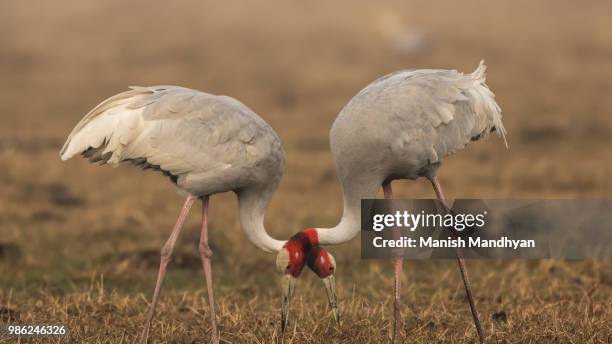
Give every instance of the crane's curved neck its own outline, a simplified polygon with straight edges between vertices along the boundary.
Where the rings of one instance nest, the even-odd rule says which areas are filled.
[[[343,194],[343,212],[342,217],[337,225],[331,228],[316,228],[318,236],[318,240],[320,244],[338,244],[346,242],[354,238],[359,232],[361,228],[361,199],[375,198],[377,192],[381,185],[382,181],[377,178],[362,176],[364,178],[354,179],[347,176],[344,177],[340,176]]]
[[[271,237],[267,232],[264,225],[264,215],[273,194],[276,189],[277,182],[265,187],[253,187],[241,190],[237,193],[239,204],[239,210],[241,226],[248,239],[258,247],[266,252],[277,252],[281,250],[286,241],[278,240]]]

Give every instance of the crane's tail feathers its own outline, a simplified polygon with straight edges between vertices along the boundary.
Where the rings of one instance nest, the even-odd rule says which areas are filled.
[[[485,113],[488,119],[488,124],[486,129],[482,135],[487,138],[490,132],[495,131],[504,141],[506,148],[508,148],[506,137],[507,132],[502,122],[502,112],[500,107],[495,100],[495,95],[486,84],[486,67],[484,60],[481,60],[478,67],[471,75],[471,76],[475,83],[475,87],[472,88],[471,96],[475,99],[475,111]]]
[[[100,161],[116,165],[121,161],[123,151],[128,143],[134,140],[142,123],[140,114],[142,110],[133,106],[134,102],[142,99],[153,93],[154,89],[143,87],[135,87],[131,90],[116,95],[102,102],[93,109],[77,124],[68,137],[60,152],[61,160],[67,160],[78,154],[83,154],[93,162]]]
[[[471,74],[472,78],[478,81],[480,81],[484,83],[486,80],[486,73],[487,67],[485,64],[485,60],[483,59],[479,61],[479,65],[475,71]]]

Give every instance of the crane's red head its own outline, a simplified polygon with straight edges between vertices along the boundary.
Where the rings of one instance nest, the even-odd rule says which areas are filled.
[[[294,277],[299,277],[300,274],[306,262],[306,260],[312,248],[318,246],[318,236],[317,231],[313,228],[309,228],[294,235],[287,241],[277,256],[277,269],[284,274],[289,274]]]
[[[311,270],[321,278],[325,278],[330,276],[334,274],[336,266],[335,260],[329,252],[322,248],[317,246],[313,248],[307,258],[307,263]]]
[[[336,269],[336,265],[334,257],[324,249],[318,246],[312,248],[307,258],[307,264],[312,271],[320,277],[325,286],[326,292],[332,312],[337,323],[340,324],[340,318],[337,303],[336,287],[334,275]]]
[[[276,263],[278,271],[283,274],[282,281],[282,287],[283,293],[281,305],[281,332],[284,333],[288,320],[289,301],[292,295],[294,283],[301,273],[303,268],[306,263],[322,280],[325,286],[330,305],[335,319],[339,324],[339,315],[336,298],[334,274],[336,265],[333,256],[321,247],[318,247],[318,234],[315,228],[310,228],[296,234],[288,240],[278,254]]]

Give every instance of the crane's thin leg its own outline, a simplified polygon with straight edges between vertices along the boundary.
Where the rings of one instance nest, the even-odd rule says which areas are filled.
[[[475,304],[470,282],[468,276],[467,271],[463,257],[460,250],[456,248],[456,252],[458,263],[461,273],[465,287],[471,311],[473,318],[477,331],[479,338],[480,343],[484,343],[485,337],[484,332],[481,325],[478,314]],[[445,208],[450,212],[450,208],[445,197],[443,193],[442,188],[438,180],[437,176],[434,175],[430,180],[437,196],[440,201]]]
[[[189,212],[193,204],[197,198],[190,194],[187,198],[180,214],[169,238],[161,250],[161,255],[159,271],[153,297],[149,310],[146,323],[140,339],[140,344],[146,344],[152,320],[159,297],[160,292],[166,272],[167,266],[170,261],[173,250],[178,237]]]
[[[400,340],[401,318],[400,307],[401,285],[400,281],[402,269],[403,260],[401,256],[393,258],[394,266],[394,316],[393,335],[392,339],[393,343],[398,343]],[[386,199],[392,199],[393,197],[392,189],[390,181],[386,181],[382,184],[384,195]]]
[[[199,251],[201,255],[206,284],[211,317],[211,342],[214,344],[219,344],[217,329],[215,306],[213,290],[212,273],[211,259],[212,253],[208,243],[208,226],[207,222],[208,218],[209,195],[202,197],[203,206],[202,209],[202,220],[201,235],[199,245]]]

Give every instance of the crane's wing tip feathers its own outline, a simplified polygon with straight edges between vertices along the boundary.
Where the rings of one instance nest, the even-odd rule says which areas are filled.
[[[66,153],[70,140],[68,140],[63,146],[60,151],[59,154],[59,156],[62,161],[66,161],[66,160],[70,159],[71,156],[68,156]]]
[[[75,155],[73,154],[69,154],[71,153],[66,151],[68,150],[65,148],[60,151],[59,156],[62,161],[65,161],[70,159]]]
[[[59,154],[60,159],[63,161],[65,161],[70,159],[74,156],[73,152],[72,155],[69,151],[68,153],[68,147],[66,146],[67,147],[63,147]]]
[[[509,149],[509,147],[506,136],[507,134],[507,132],[500,120],[500,128],[495,127],[496,129],[497,136],[502,138],[504,142],[506,149]]]
[[[506,149],[509,150],[509,147],[505,134],[506,133],[502,134],[502,136],[505,146]]]
[[[488,104],[489,102],[489,108],[491,112],[490,118],[498,136],[502,138],[507,149],[509,148],[508,143],[506,137],[507,132],[502,123],[501,118],[501,110],[497,104],[494,99],[494,94],[490,91],[485,83],[486,79],[486,73],[487,67],[484,59],[481,59],[478,66],[475,71],[471,74],[473,81],[474,79],[479,86],[477,87],[482,91],[486,91],[480,94]]]
[[[472,74],[473,79],[478,80],[484,82],[486,78],[486,73],[487,67],[484,59],[482,59],[479,64],[477,68]]]

